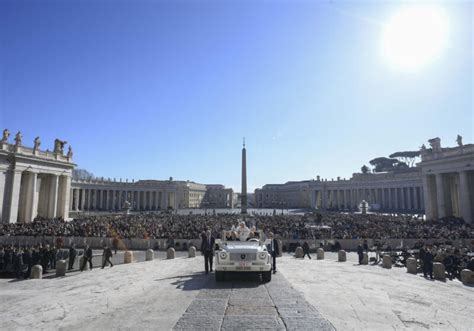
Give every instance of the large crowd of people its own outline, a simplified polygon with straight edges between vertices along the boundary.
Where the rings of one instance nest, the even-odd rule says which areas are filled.
[[[28,278],[30,275],[32,266],[40,264],[45,272],[49,269],[56,269],[56,261],[67,257],[67,253],[53,245],[46,244],[44,245],[38,245],[33,247],[29,246],[16,246],[10,245],[0,246],[0,273],[5,272],[13,273],[18,278]]]
[[[271,231],[280,238],[297,240],[326,239],[440,239],[452,240],[474,238],[474,227],[457,218],[449,218],[433,221],[427,221],[411,216],[371,214],[366,215],[343,213],[311,213],[303,215],[253,215],[246,218],[247,225],[252,226],[264,231]],[[19,236],[108,237],[151,239],[173,238],[178,239],[199,239],[203,231],[210,230],[218,237],[222,230],[227,230],[239,223],[241,216],[236,214],[184,215],[160,213],[144,213],[142,214],[120,215],[86,216],[67,222],[59,220],[38,219],[31,223],[0,224],[0,236]]]
[[[334,213],[319,213],[270,215],[254,214],[245,217],[245,222],[255,235],[262,229],[266,234],[273,232],[277,238],[294,240],[304,242],[303,247],[306,245],[305,253],[309,256],[309,247],[305,241],[320,239],[333,239],[327,243],[337,252],[340,239],[364,239],[365,245],[368,239],[373,239],[378,251],[392,251],[392,247],[381,247],[386,239],[417,239],[418,243],[412,249],[419,249],[421,263],[425,266],[435,261],[443,262],[450,277],[459,277],[459,273],[462,268],[473,268],[472,247],[455,247],[449,242],[460,239],[474,239],[474,227],[457,218],[450,218],[434,221],[426,221],[420,218],[402,215]],[[139,213],[141,214],[117,215],[84,216],[71,221],[38,219],[31,223],[0,224],[0,236],[44,236],[55,237],[55,241],[32,247],[11,246],[0,246],[0,272],[5,271],[13,273],[20,278],[28,278],[33,265],[42,265],[44,271],[55,268],[56,260],[69,259],[69,269],[73,267],[75,256],[82,254],[83,256],[92,255],[92,251],[87,247],[80,253],[73,247],[63,247],[64,237],[107,237],[114,238],[113,245],[116,251],[119,238],[166,239],[171,243],[176,239],[198,239],[207,231],[218,237],[225,230],[231,229],[242,222],[242,216],[235,214],[193,214],[185,215],[165,213]],[[414,255],[413,251],[410,253],[405,249],[396,253],[397,261],[403,265],[407,258]],[[435,246],[428,246],[423,243],[423,239],[436,239]],[[110,258],[112,254],[110,248],[104,248],[105,256]],[[431,277],[429,268],[425,271]],[[81,270],[86,266],[82,264]]]

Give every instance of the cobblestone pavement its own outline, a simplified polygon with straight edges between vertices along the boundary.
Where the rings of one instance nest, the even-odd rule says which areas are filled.
[[[183,315],[174,326],[174,330],[285,330],[334,330],[332,324],[320,315],[318,311],[305,300],[302,294],[295,290],[281,274],[277,273],[273,277],[272,281],[266,284],[261,283],[259,279],[253,275],[232,275],[228,281],[217,283],[212,274],[207,283],[197,296],[191,303]]]

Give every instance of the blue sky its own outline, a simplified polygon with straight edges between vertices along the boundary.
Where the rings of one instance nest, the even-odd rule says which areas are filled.
[[[372,158],[403,150],[414,150],[431,137],[440,136],[444,145],[454,146],[456,135],[461,133],[465,143],[473,141],[473,6],[470,2],[440,3],[449,20],[449,44],[435,61],[418,71],[409,73],[394,69],[381,54],[382,26],[403,2],[313,1],[0,1],[0,127],[22,131],[25,145],[31,145],[36,135],[41,137],[42,147],[52,149],[55,137],[66,140],[73,146],[75,163],[99,176],[135,179],[188,179],[203,183],[221,183],[240,191],[240,152],[243,135],[247,140],[248,186],[252,190],[265,184],[322,177],[349,177]]]

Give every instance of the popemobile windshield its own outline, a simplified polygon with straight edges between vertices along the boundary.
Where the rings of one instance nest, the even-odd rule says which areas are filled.
[[[263,283],[271,281],[271,272],[272,268],[271,261],[271,256],[267,249],[267,245],[270,244],[270,239],[265,241],[263,231],[250,231],[242,221],[237,230],[227,231],[223,231],[222,238],[215,241],[218,248],[215,253],[216,261],[215,267],[216,281],[224,281],[226,273],[232,272],[257,273],[261,274]]]

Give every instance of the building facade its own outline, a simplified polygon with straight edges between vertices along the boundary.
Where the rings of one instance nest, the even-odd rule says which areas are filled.
[[[373,210],[388,212],[413,213],[426,213],[426,219],[436,219],[449,216],[462,217],[467,222],[471,222],[474,218],[474,144],[462,145],[462,137],[458,136],[458,147],[442,148],[439,138],[429,139],[430,148],[421,147],[421,161],[416,167],[404,171],[380,173],[355,174],[348,180],[343,179],[331,180],[312,180],[265,185],[260,189],[255,190],[256,206],[260,208],[307,208],[329,210],[357,210],[362,200],[368,201]]]
[[[36,217],[69,219],[70,194],[72,171],[75,165],[72,161],[72,148],[65,156],[63,151],[65,142],[56,139],[53,152],[40,150],[40,138],[35,139],[33,149],[22,145],[22,136],[20,132],[17,133],[13,143],[8,142],[10,134],[8,130],[4,130],[2,139],[0,143],[0,219],[3,223],[30,222]]]
[[[353,174],[352,179],[323,180],[319,179],[281,184],[266,185],[255,191],[256,203],[259,208],[304,208],[334,210],[357,210],[363,199],[371,205],[373,210],[392,212],[423,212],[424,208],[422,183],[420,172],[416,169],[398,173],[381,173]]]
[[[238,194],[220,184],[209,185],[186,181],[164,180],[119,181],[107,179],[72,180],[72,171],[75,166],[72,160],[72,148],[64,154],[64,141],[56,139],[53,152],[41,150],[39,136],[35,139],[33,148],[23,146],[21,132],[16,134],[13,142],[9,141],[10,133],[5,129],[0,144],[0,221],[4,223],[31,222],[37,217],[68,219],[70,212],[109,211],[119,211],[128,208],[135,211],[193,208],[235,208],[238,204]],[[355,174],[349,179],[325,180],[319,179],[265,185],[254,193],[254,206],[258,208],[300,208],[334,210],[357,210],[363,200],[367,201],[373,210],[386,212],[425,213],[428,220],[451,216],[460,217],[471,223],[474,218],[474,144],[462,145],[462,138],[458,136],[458,147],[442,148],[439,137],[429,140],[430,148],[421,147],[421,162],[415,167],[404,171],[380,173]]]
[[[234,208],[233,190],[231,189],[225,188],[225,186],[220,184],[216,184],[210,185],[206,185],[206,192],[204,198],[200,203],[200,207],[215,208]]]
[[[453,148],[442,148],[440,138],[435,138],[430,140],[431,149],[422,148],[421,156],[422,160],[418,165],[421,171],[424,193],[426,217],[429,219],[433,219],[452,216],[464,218],[465,221],[473,223],[474,213],[474,144],[462,145],[462,138],[458,136],[458,146]]]
[[[159,180],[142,180],[134,182],[105,179],[73,180],[71,190],[71,211],[77,212],[94,211],[119,211],[125,209],[128,202],[131,210],[136,211],[199,208],[233,208],[233,190],[221,185],[211,185],[201,184],[189,181]]]

